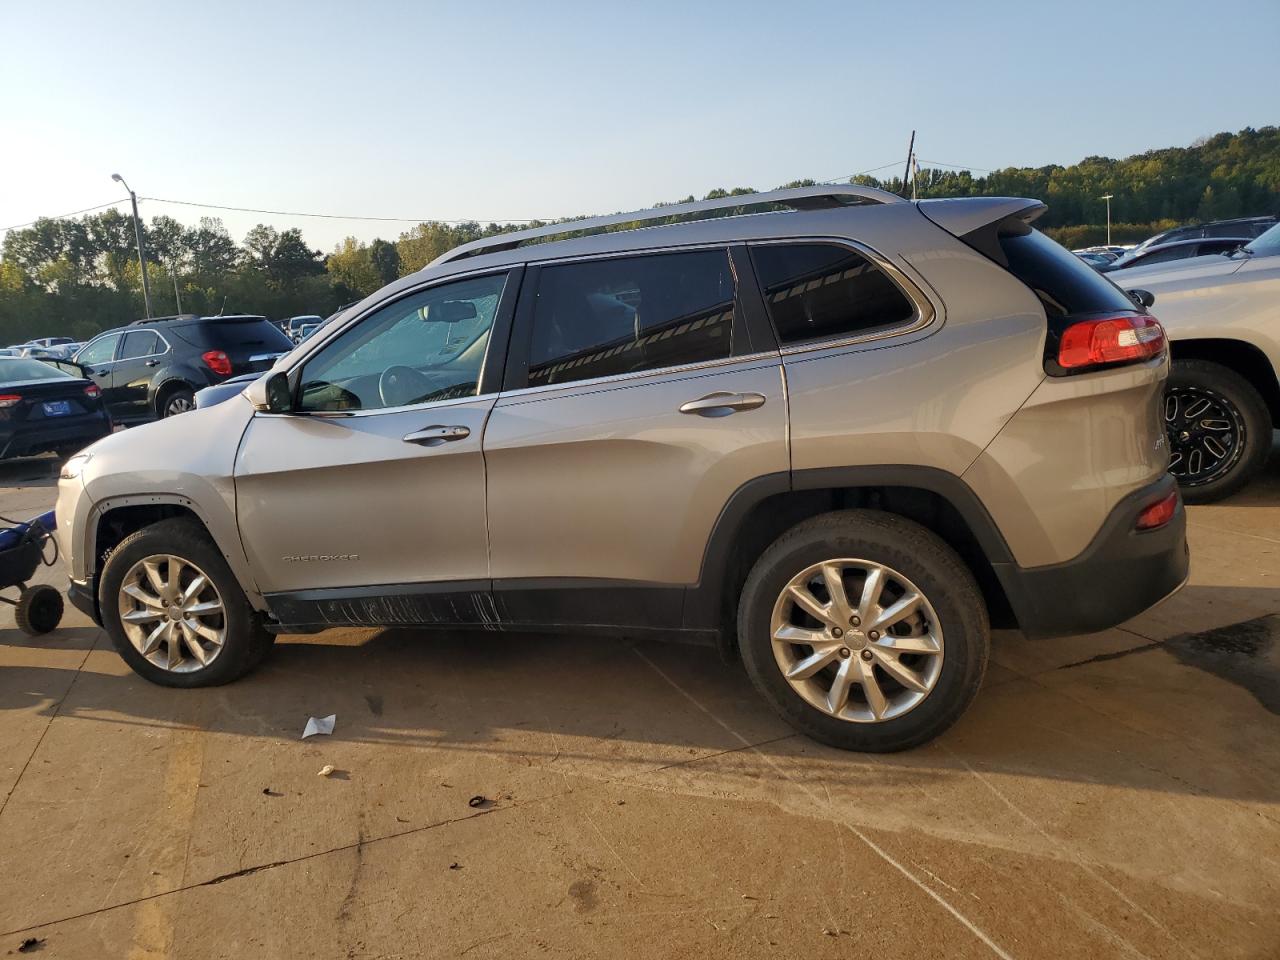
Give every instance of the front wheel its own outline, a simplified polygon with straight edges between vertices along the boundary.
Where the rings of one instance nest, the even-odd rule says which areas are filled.
[[[176,518],[155,523],[126,537],[111,553],[103,567],[99,590],[99,601],[103,622],[118,652],[135,672],[156,684],[179,687],[213,686],[233,681],[253,669],[271,648],[272,641],[215,544],[195,522]]]
[[[838,748],[875,752],[897,751],[918,745],[939,735],[956,721],[972,701],[982,681],[989,653],[989,627],[985,604],[972,574],[950,547],[921,525],[894,515],[872,510],[851,510],[814,517],[784,534],[762,554],[748,577],[738,608],[739,645],[749,677],[778,713],[800,732]]]
[[[1207,360],[1175,360],[1165,388],[1164,421],[1170,448],[1169,472],[1177,479],[1186,503],[1205,503],[1220,500],[1240,490],[1263,469],[1271,447],[1272,425],[1270,413],[1263,398],[1247,380],[1226,367]]]

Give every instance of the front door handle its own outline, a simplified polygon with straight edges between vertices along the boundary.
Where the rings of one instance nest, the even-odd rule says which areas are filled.
[[[765,395],[753,392],[741,393],[721,392],[712,393],[697,399],[686,402],[679,407],[679,412],[686,414],[694,414],[706,417],[717,417],[726,416],[738,411],[756,409],[766,402]]]
[[[154,367],[159,365],[159,360],[149,360],[145,362],[145,366],[150,367]]]
[[[460,425],[431,425],[420,430],[409,433],[402,438],[405,442],[428,446],[437,446],[444,443],[464,439],[470,436],[470,428]]]

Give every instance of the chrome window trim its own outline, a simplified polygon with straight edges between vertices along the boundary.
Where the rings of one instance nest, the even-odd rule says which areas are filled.
[[[520,398],[557,391],[572,392],[582,388],[601,386],[608,387],[664,377],[674,374],[684,374],[741,364],[758,363],[762,361],[778,362],[779,356],[774,350],[745,355],[726,357],[711,361],[701,361],[675,366],[663,367],[555,384],[547,384],[504,391],[498,395],[499,399]]]
[[[866,258],[889,278],[914,308],[914,316],[904,323],[853,335],[828,338],[790,345],[780,345],[780,355],[787,357],[816,351],[874,342],[910,334],[929,326],[937,319],[939,312],[929,296],[891,260],[869,245],[848,238],[827,236],[801,236],[751,241],[747,241],[748,247],[821,243],[845,248]],[[762,287],[760,291],[767,312],[768,302],[766,291]]]
[[[126,360],[145,360],[155,357],[165,356],[172,351],[171,345],[163,335],[157,329],[135,331],[131,330],[125,331],[121,338],[121,348],[125,339],[131,333],[141,333],[148,332],[154,334],[164,345],[165,349],[161,351],[135,357],[122,358],[112,361],[113,363],[122,362]]]
[[[295,419],[300,418],[341,419],[380,416],[455,406],[471,403],[496,400],[501,394],[495,393],[488,393],[467,397],[451,398],[432,401],[420,404],[362,410],[338,411],[294,411],[283,413],[275,413],[255,410],[254,417]]]

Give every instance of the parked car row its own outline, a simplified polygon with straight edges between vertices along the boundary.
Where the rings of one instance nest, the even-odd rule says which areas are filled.
[[[1170,340],[1173,364],[1165,398],[1164,417],[1170,450],[1170,472],[1177,478],[1188,502],[1211,502],[1237,492],[1263,469],[1272,448],[1272,432],[1280,425],[1280,235],[1280,226],[1276,225],[1227,256],[1206,255],[1142,265],[1109,276],[1128,289],[1141,288],[1156,296],[1156,308]]]

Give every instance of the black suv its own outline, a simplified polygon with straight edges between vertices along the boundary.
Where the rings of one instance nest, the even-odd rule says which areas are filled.
[[[104,332],[86,344],[73,359],[98,386],[115,422],[136,422],[166,417],[192,409],[194,391],[237,375],[266,370],[294,345],[280,329],[261,315],[211,316],[180,315],[138,321],[128,326]]]
[[[1256,238],[1276,224],[1278,218],[1274,215],[1216,221],[1182,226],[1167,230],[1148,238],[1129,252],[1130,257],[1154,246],[1178,241],[1209,238]]]

